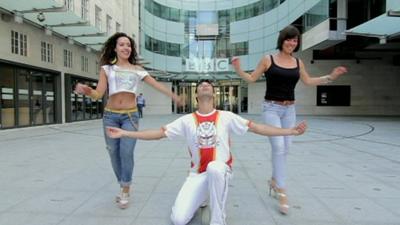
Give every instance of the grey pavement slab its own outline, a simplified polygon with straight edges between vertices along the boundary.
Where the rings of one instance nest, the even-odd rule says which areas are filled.
[[[267,181],[271,174],[270,147],[267,138],[250,133],[243,136],[233,135],[234,175],[230,185],[227,207],[227,224],[233,225],[400,225],[400,117],[355,117],[299,116],[298,120],[307,119],[309,126],[308,132],[303,136],[295,137],[288,159],[288,194],[291,207],[288,215],[284,216],[278,213],[277,200],[268,195]],[[138,141],[135,153],[135,164],[132,194],[132,203],[128,209],[122,210],[116,207],[114,200],[119,188],[113,174],[104,142],[101,120],[95,120],[67,124],[44,126],[0,131],[0,225],[172,225],[169,218],[172,204],[188,172],[190,162],[184,140],[170,141],[166,139],[158,141]],[[147,116],[140,121],[140,129],[159,128],[180,115]],[[204,225],[209,223],[209,208],[199,209],[189,225]],[[261,118],[257,115],[241,115],[260,123]]]

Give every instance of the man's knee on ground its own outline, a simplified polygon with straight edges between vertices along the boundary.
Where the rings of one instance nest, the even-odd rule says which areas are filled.
[[[172,212],[171,215],[171,220],[174,225],[185,225],[189,222],[191,218],[187,218],[189,217],[183,213],[179,212]]]

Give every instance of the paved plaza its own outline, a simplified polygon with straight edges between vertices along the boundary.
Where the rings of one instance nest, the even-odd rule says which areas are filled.
[[[277,201],[267,195],[267,180],[271,174],[270,148],[267,138],[250,133],[243,136],[233,136],[234,176],[230,186],[227,207],[227,225],[400,225],[400,117],[335,117],[299,116],[298,120],[307,119],[309,126],[308,132],[302,136],[296,137],[288,159],[288,194],[291,207],[288,215],[284,216],[278,213]],[[131,206],[124,210],[118,209],[113,201],[119,189],[113,174],[104,142],[101,120],[95,120],[59,125],[44,126],[0,131],[0,225],[171,225],[169,217],[174,200],[188,172],[189,158],[183,139],[179,141],[172,141],[165,139],[158,141],[138,141],[135,153],[134,181]],[[140,122],[140,129],[157,128],[180,115],[146,116]],[[199,210],[190,225],[208,225],[209,207]],[[257,115],[242,115],[247,118],[260,122],[261,118]]]

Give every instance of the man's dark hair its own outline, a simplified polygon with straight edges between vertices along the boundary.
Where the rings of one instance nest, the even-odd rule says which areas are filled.
[[[198,82],[196,85],[195,93],[197,93],[197,89],[199,85],[200,86],[203,82],[205,82],[209,84],[213,87],[213,91],[214,90],[214,86],[211,80],[207,79],[203,79],[199,81]]]
[[[294,52],[297,52],[299,49],[301,40],[300,39],[300,32],[295,26],[291,25],[289,25],[279,32],[279,36],[277,42],[277,50],[278,48],[281,52],[282,50],[282,46],[284,41],[290,39],[298,37],[298,44],[294,50]]]

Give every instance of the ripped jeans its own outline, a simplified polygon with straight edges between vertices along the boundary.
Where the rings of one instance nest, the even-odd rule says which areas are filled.
[[[126,130],[133,131],[137,131],[138,127],[139,115],[137,111],[127,113],[113,112],[105,110],[103,117],[103,126],[105,139],[106,143],[106,147],[110,156],[112,167],[118,182],[121,187],[126,187],[131,185],[134,165],[134,150],[136,143],[136,139],[124,137],[124,138],[115,139],[111,138],[106,135],[106,127],[117,127]]]

